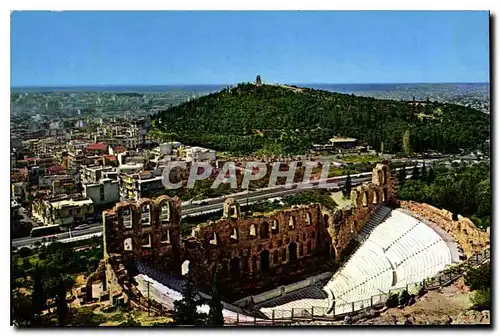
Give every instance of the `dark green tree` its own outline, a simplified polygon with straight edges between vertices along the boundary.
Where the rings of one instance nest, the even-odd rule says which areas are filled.
[[[32,297],[32,302],[34,318],[37,322],[42,311],[45,307],[46,298],[43,289],[43,284],[42,273],[38,265],[36,265],[34,271],[34,281]]]
[[[420,176],[420,170],[418,166],[416,165],[415,165],[412,170],[412,174],[411,178],[414,180],[418,180]]]
[[[407,173],[406,169],[406,165],[399,170],[397,175],[398,181],[398,183],[400,187],[403,186],[406,181],[406,177]]]
[[[428,178],[426,166],[425,163],[425,162],[424,160],[423,165],[421,170],[420,179],[421,181],[426,182],[427,182],[427,176]]]
[[[189,276],[184,285],[182,293],[182,299],[174,302],[174,306],[173,319],[175,325],[182,325],[186,326],[203,325],[206,323],[207,314],[198,312],[197,307],[204,303],[202,299],[199,298],[193,283]]]
[[[429,183],[433,183],[436,177],[435,171],[434,170],[432,166],[429,169],[428,174],[427,172],[427,177],[426,182]]]
[[[346,179],[343,190],[343,193],[346,198],[350,198],[351,191],[352,187],[352,183],[350,174],[348,172]]]
[[[218,289],[217,288],[215,277],[212,283],[212,289],[211,298],[207,301],[210,308],[207,320],[207,325],[212,326],[223,326],[224,324],[223,307]]]

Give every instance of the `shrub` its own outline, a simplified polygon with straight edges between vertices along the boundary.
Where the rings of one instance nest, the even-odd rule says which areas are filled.
[[[399,296],[398,300],[400,305],[405,305],[408,301],[410,296],[408,292],[409,291],[403,290],[399,295]]]
[[[388,300],[386,301],[386,305],[388,308],[392,308],[397,306],[398,304],[398,298],[399,298],[397,293],[392,293],[391,295],[390,293]]]
[[[471,288],[471,290],[477,290],[489,288],[491,287],[491,267],[490,263],[486,263],[481,265],[476,268],[471,267],[467,272],[465,276],[465,284]]]
[[[31,256],[31,250],[27,247],[23,247],[19,249],[19,255],[21,258],[25,258]]]
[[[481,289],[476,291],[471,299],[473,306],[472,308],[476,310],[489,310],[491,307],[491,292],[489,288],[484,288],[486,289]]]

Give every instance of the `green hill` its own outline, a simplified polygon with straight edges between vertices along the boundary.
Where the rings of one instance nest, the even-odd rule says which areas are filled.
[[[332,136],[337,135],[357,138],[379,150],[383,142],[384,152],[398,152],[402,151],[403,135],[406,130],[410,131],[411,146],[414,151],[433,149],[448,153],[461,149],[478,148],[490,135],[490,119],[488,115],[468,107],[430,102],[416,105],[408,102],[377,99],[310,89],[271,85],[256,86],[252,84],[240,84],[233,87],[192,100],[158,113],[154,119],[155,131],[187,144],[205,146],[221,151],[228,151],[236,154],[263,153],[304,153],[310,149],[312,144],[326,143]]]

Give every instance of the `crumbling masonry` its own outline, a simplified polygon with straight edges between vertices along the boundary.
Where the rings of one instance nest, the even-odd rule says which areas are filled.
[[[334,212],[325,209],[318,204],[303,205],[259,216],[243,216],[235,199],[226,199],[222,218],[215,222],[210,222],[196,226],[189,237],[181,237],[180,199],[164,196],[154,199],[142,199],[138,202],[120,202],[111,210],[103,213],[103,231],[105,272],[100,272],[105,278],[105,289],[114,303],[117,297],[126,301],[130,298],[140,299],[140,293],[127,277],[126,266],[139,259],[161,269],[168,274],[181,276],[181,264],[189,260],[189,273],[200,288],[208,288],[213,276],[231,292],[243,295],[263,289],[259,284],[278,285],[281,279],[310,271],[314,265],[335,264],[355,236],[381,204],[395,201],[394,181],[386,164],[377,164],[373,171],[372,181],[356,188],[351,193],[352,207]],[[86,287],[91,291],[91,283]],[[90,280],[97,280],[97,275]]]

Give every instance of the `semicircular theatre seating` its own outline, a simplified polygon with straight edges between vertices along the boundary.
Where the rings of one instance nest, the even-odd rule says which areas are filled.
[[[371,297],[394,288],[402,288],[409,284],[421,281],[436,274],[452,263],[451,254],[447,244],[433,229],[417,219],[398,210],[393,210],[385,220],[374,229],[364,244],[360,246],[340,272],[336,273],[325,286],[332,291],[335,298],[335,311],[338,315],[344,311],[352,311],[352,302],[364,300],[369,304]],[[361,309],[361,302],[354,305]]]

